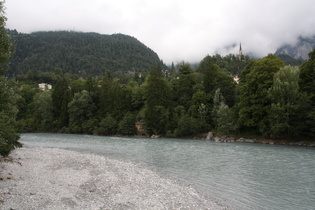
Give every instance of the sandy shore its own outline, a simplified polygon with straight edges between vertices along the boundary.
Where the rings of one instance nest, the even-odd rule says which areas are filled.
[[[54,148],[21,148],[13,151],[11,155],[11,161],[1,161],[0,166],[0,176],[2,179],[0,182],[0,209],[227,209],[208,199],[192,188],[181,185],[172,180],[164,178],[153,172],[135,164],[114,160],[101,156],[76,152]]]

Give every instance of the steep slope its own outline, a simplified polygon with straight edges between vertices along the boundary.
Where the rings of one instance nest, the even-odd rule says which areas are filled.
[[[24,34],[9,30],[9,33],[15,48],[10,64],[8,72],[8,76],[12,76],[24,74],[31,69],[35,69],[43,71],[53,71],[60,68],[66,72],[74,74],[99,75],[109,72],[114,74],[125,73],[129,71],[137,72],[149,70],[150,66],[155,65],[161,61],[157,54],[133,37],[121,34],[106,35],[102,35],[95,33],[84,33],[63,31],[51,32],[39,32],[28,34]]]
[[[307,60],[308,58],[308,53],[312,51],[315,47],[315,36],[314,36],[310,38],[304,38],[300,37],[298,41],[294,46],[290,45],[285,45],[279,48],[276,52],[277,55],[279,55],[283,54],[288,55],[295,59],[300,60]]]

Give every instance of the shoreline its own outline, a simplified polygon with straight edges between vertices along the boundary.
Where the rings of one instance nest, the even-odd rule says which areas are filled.
[[[185,186],[173,180],[162,177],[154,172],[142,167],[137,164],[110,159],[103,156],[92,154],[86,154],[78,152],[55,148],[31,147],[26,147],[13,150],[10,156],[5,161],[2,157],[0,164],[0,208],[3,209],[149,209],[229,209],[217,202],[211,200],[191,187]]]
[[[307,140],[293,141],[281,139],[269,139],[258,136],[257,138],[253,137],[236,136],[232,135],[216,135],[212,132],[207,132],[209,133],[203,133],[193,136],[187,137],[183,137],[184,139],[205,140],[214,142],[219,143],[245,143],[266,144],[275,145],[292,146],[313,147],[315,147],[315,141],[313,140]]]
[[[117,135],[107,136],[110,137],[117,137],[140,138],[149,138],[153,139],[166,138],[174,139],[172,138],[184,139],[201,140],[205,140],[214,142],[219,143],[247,143],[264,144],[275,145],[292,146],[311,147],[315,147],[315,140],[312,139],[296,141],[292,141],[283,139],[272,139],[264,138],[261,136],[254,137],[250,137],[235,135],[222,135],[214,134],[213,132],[210,132],[206,133],[202,133],[191,136],[183,136],[171,137],[159,135],[154,135],[150,136],[146,135]],[[101,136],[103,135],[87,134],[64,133],[60,132],[24,132],[27,133],[46,133],[61,134],[86,135],[97,136]]]

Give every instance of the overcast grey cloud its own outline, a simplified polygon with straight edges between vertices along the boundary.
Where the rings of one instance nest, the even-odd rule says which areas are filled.
[[[176,62],[183,60],[191,62],[200,61],[205,55],[218,53],[222,54],[237,53],[239,46],[234,44],[242,43],[243,51],[258,56],[264,56],[275,51],[280,46],[284,44],[294,44],[299,36],[308,37],[315,34],[315,5],[314,0],[222,0],[196,0],[192,1],[180,0],[161,0],[157,1],[141,0],[91,0],[87,1],[79,0],[56,0],[52,1],[38,0],[6,0],[7,27],[26,33],[46,30],[72,30],[86,32],[94,32],[105,34],[122,33],[133,36],[152,49],[167,63]]]

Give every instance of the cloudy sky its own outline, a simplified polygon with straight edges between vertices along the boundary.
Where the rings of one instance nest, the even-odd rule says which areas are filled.
[[[315,34],[315,5],[314,0],[189,0],[160,0],[156,1],[148,0],[47,0],[6,0],[7,28],[14,29],[20,32],[28,33],[36,31],[49,30],[72,30],[84,32],[95,32],[103,34],[121,33],[133,36],[156,52],[163,61],[168,64],[180,61],[198,62],[206,55],[234,53],[238,53],[239,43],[241,42],[244,53],[262,56],[272,53],[283,43],[294,44],[299,36],[308,37]]]

